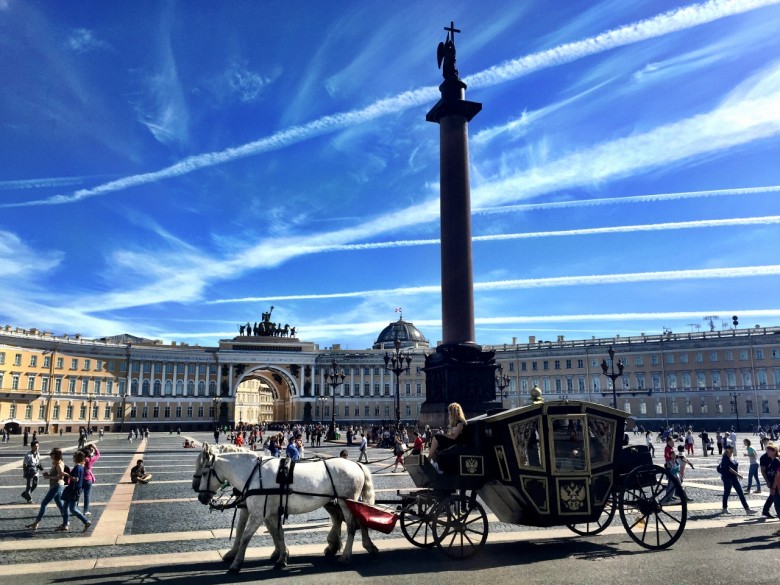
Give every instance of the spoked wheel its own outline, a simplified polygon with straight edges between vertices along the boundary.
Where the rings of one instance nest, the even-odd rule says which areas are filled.
[[[633,470],[627,477],[623,485],[623,490],[620,495],[619,506],[621,522],[632,539],[642,547],[650,549],[664,549],[669,547],[679,539],[685,528],[687,517],[687,502],[685,498],[674,497],[676,489],[672,488],[671,497],[667,497],[667,486],[671,484],[680,485],[666,469],[658,466],[648,465]]]
[[[401,511],[400,520],[401,528],[402,532],[409,542],[418,547],[423,548],[429,548],[435,546],[436,542],[433,530],[433,526],[435,519],[435,509],[437,505],[437,501],[429,495],[422,495],[415,498],[411,503],[404,505]]]
[[[596,521],[587,523],[569,524],[566,526],[575,533],[579,535],[586,536],[596,535],[604,531],[611,523],[615,515],[616,509],[614,502],[615,499],[613,495],[610,495],[605,502],[604,508],[602,513]]]
[[[483,547],[487,537],[488,529],[487,516],[482,506],[474,499],[462,494],[454,494],[439,504],[435,511],[435,520],[433,524],[433,531],[435,541],[448,557],[462,559],[472,556]]]

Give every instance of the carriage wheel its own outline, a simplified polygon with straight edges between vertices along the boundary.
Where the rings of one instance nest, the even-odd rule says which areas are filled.
[[[435,542],[449,557],[457,559],[467,558],[473,555],[483,547],[487,537],[488,529],[487,516],[482,506],[473,498],[460,494],[454,494],[439,504],[435,511],[435,521],[433,525],[433,530]]]
[[[623,490],[620,495],[619,506],[621,522],[632,539],[641,546],[650,549],[664,549],[669,547],[679,539],[685,527],[687,518],[687,503],[685,499],[674,498],[670,501],[666,496],[667,487],[670,482],[680,485],[667,470],[658,466],[649,465],[634,469],[627,477],[623,485]]]
[[[435,546],[436,542],[433,531],[433,525],[435,521],[435,509],[437,505],[437,501],[428,495],[423,495],[417,497],[408,504],[403,506],[400,517],[401,530],[404,535],[411,544],[421,548],[429,548]]]
[[[575,533],[582,536],[590,536],[599,534],[605,530],[611,523],[616,513],[616,508],[614,504],[615,496],[609,495],[604,505],[602,513],[596,521],[586,523],[570,524],[566,526]]]

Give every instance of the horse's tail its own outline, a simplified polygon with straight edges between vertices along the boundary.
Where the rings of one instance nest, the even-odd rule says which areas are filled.
[[[375,501],[375,494],[372,476],[370,470],[362,464],[358,463],[364,473],[365,481],[360,495],[362,502],[371,505],[373,505]]]

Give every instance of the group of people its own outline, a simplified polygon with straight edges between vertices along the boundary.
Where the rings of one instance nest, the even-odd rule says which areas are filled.
[[[42,471],[42,477],[49,481],[49,488],[42,501],[35,521],[25,527],[36,531],[46,512],[48,506],[53,500],[61,514],[62,522],[55,530],[62,532],[70,531],[70,517],[77,517],[83,524],[84,533],[91,527],[90,497],[95,478],[92,469],[94,464],[100,457],[100,453],[96,445],[91,443],[73,453],[73,466],[69,468],[64,462],[61,448],[53,448],[49,454],[51,465],[46,470],[40,460],[38,440],[32,440],[30,447],[30,451],[25,457],[23,464],[23,474],[26,481],[26,487],[21,497],[31,504],[33,500],[33,493],[38,485],[38,476]],[[77,507],[82,494],[84,499],[84,507],[83,512]]]

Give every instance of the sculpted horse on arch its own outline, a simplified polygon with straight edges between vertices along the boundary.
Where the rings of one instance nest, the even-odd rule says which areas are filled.
[[[346,564],[351,560],[354,537],[357,529],[361,529],[363,547],[372,554],[379,551],[370,539],[367,529],[360,526],[347,507],[345,499],[361,499],[364,503],[373,504],[375,499],[374,488],[370,472],[360,463],[341,458],[315,461],[302,461],[297,463],[294,470],[294,479],[289,496],[278,494],[279,485],[276,481],[281,459],[273,457],[259,457],[254,453],[236,448],[222,449],[205,443],[197,459],[192,485],[200,503],[208,506],[225,480],[236,490],[246,495],[244,507],[239,507],[239,517],[233,546],[222,560],[231,563],[229,573],[238,573],[243,563],[247,546],[260,525],[264,524],[275,545],[270,560],[278,567],[286,566],[289,559],[289,551],[285,543],[283,526],[279,517],[279,506],[285,504],[289,515],[308,513],[323,507],[331,517],[332,525],[327,537],[326,556],[336,555],[342,547],[341,524],[345,521],[347,528],[347,539],[339,561]]]

